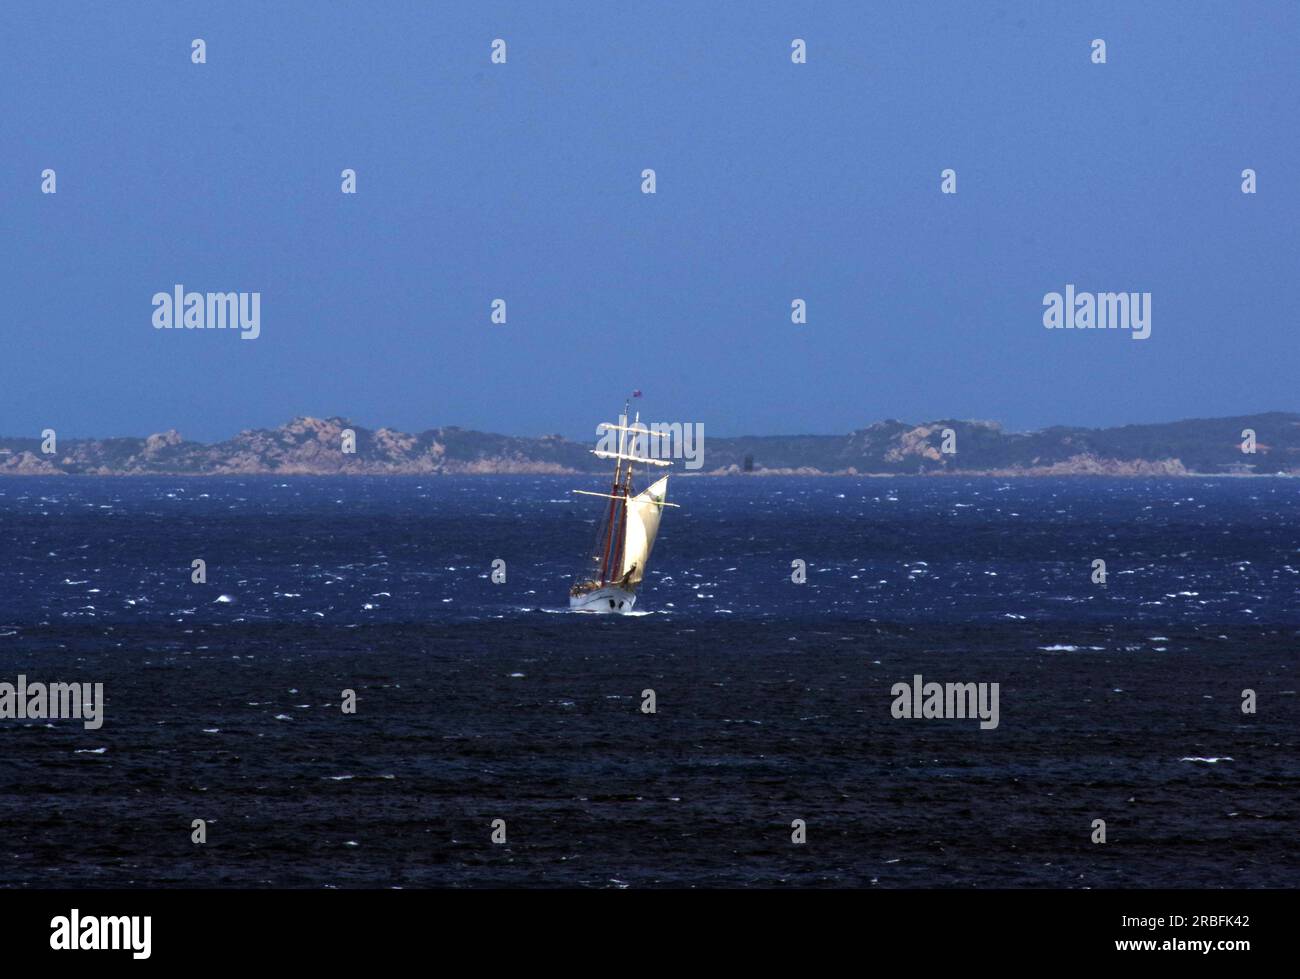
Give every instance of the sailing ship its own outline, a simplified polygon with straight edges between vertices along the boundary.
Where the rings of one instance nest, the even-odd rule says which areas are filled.
[[[672,462],[638,454],[638,449],[649,448],[649,439],[667,437],[665,433],[653,432],[640,424],[638,411],[631,425],[627,425],[629,401],[617,424],[603,423],[597,429],[610,433],[617,432],[617,451],[591,450],[597,457],[616,461],[610,492],[603,493],[575,489],[572,493],[607,498],[594,547],[570,590],[570,606],[572,610],[610,614],[627,614],[633,610],[638,586],[642,583],[657,533],[663,508],[678,505],[666,502],[668,475],[664,474],[638,493],[633,486],[633,470],[638,463],[645,467],[670,467]]]

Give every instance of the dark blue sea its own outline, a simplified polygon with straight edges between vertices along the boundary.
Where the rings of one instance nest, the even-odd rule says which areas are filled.
[[[0,720],[0,886],[583,887],[1292,887],[1300,885],[1300,678],[1300,480],[1286,479],[676,478],[636,615],[609,618],[568,612],[567,586],[592,541],[599,502],[567,491],[603,488],[585,477],[15,478],[0,480],[0,680],[103,682],[106,720],[94,731],[73,720]],[[891,687],[919,673],[926,681],[999,683],[1000,722],[893,717]],[[206,561],[207,583],[191,583],[192,560]],[[206,820],[207,842],[191,842],[193,820]],[[356,691],[356,714],[341,711],[342,691]],[[793,821],[804,820],[806,843],[791,842]],[[806,583],[792,582],[793,561],[806,563]],[[493,820],[504,820],[505,843],[492,842]],[[1242,713],[1244,690],[1254,691],[1256,712]],[[1096,559],[1106,562],[1106,583],[1092,581]]]

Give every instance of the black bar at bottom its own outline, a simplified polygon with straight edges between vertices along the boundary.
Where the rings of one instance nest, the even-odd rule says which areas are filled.
[[[1295,890],[965,891],[399,890],[261,891],[0,890],[0,936],[7,965],[29,960],[84,968],[116,961],[133,967],[235,967],[253,964],[304,966],[376,965],[393,955],[454,968],[454,962],[505,965],[687,964],[689,958],[722,956],[733,966],[742,961],[803,960],[807,965],[845,954],[864,964],[997,964],[1165,958],[1178,963],[1196,957],[1230,968],[1262,953],[1271,958],[1293,946],[1284,933],[1293,914]],[[118,950],[80,947],[117,942]]]

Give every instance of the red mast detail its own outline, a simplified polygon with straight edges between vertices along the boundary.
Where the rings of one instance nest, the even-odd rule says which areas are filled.
[[[612,498],[607,519],[607,532],[601,570],[600,584],[604,585],[607,580],[607,573],[609,568],[614,527],[614,519],[616,500]],[[616,474],[611,490],[611,497],[616,496],[619,486],[618,474],[621,464],[621,460],[616,463]]]

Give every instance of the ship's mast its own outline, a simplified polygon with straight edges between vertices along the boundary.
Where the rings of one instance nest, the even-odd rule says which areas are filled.
[[[626,515],[626,493],[625,489],[620,502],[620,484],[624,482],[622,471],[626,434],[626,420],[631,401],[625,401],[625,406],[621,417],[624,424],[620,425],[620,430],[614,477],[610,493],[611,498],[607,522],[607,530],[599,584],[604,585],[608,580],[608,574],[611,564],[611,550],[614,538],[616,507],[621,507],[623,519]],[[626,479],[630,479],[631,462],[629,458],[627,462],[627,474]]]
[[[630,496],[633,460],[629,458],[625,469],[621,494],[621,499],[618,503],[620,512],[619,527],[617,531],[615,557],[612,566],[616,576],[622,567],[624,555],[628,502]],[[630,428],[635,433],[639,428],[639,409]],[[635,440],[628,447],[628,457],[634,457],[637,444]],[[626,424],[628,406],[625,403],[624,423]]]

